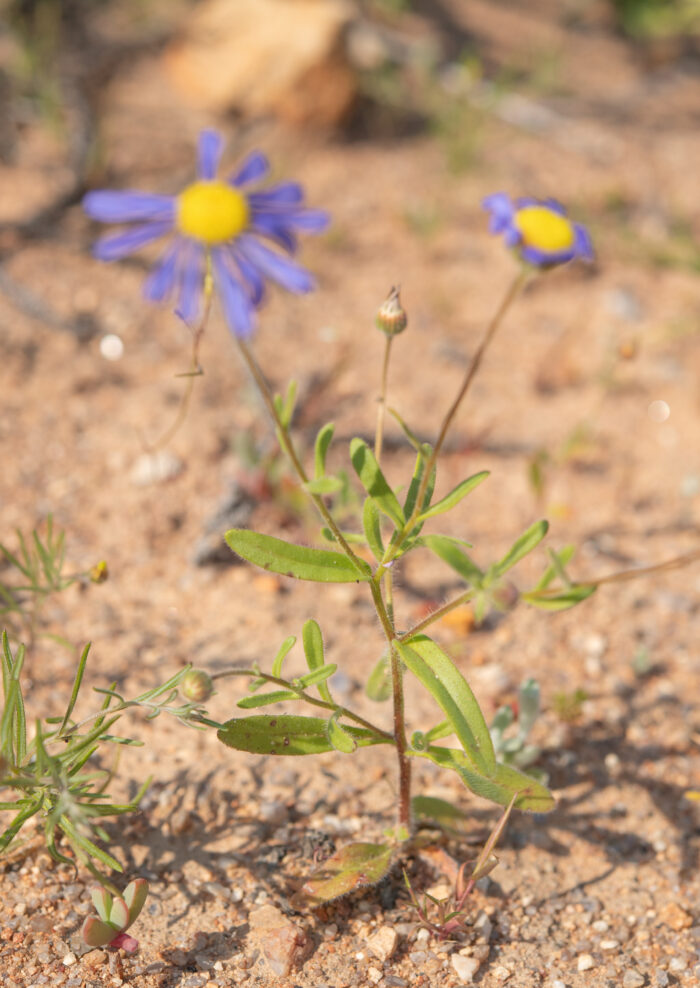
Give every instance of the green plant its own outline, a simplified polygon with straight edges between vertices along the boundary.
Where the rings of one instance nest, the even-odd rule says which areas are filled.
[[[86,917],[81,930],[81,935],[85,943],[91,947],[100,947],[107,946],[115,949],[122,948],[128,953],[134,953],[138,948],[138,941],[125,932],[137,919],[145,903],[149,889],[147,881],[143,879],[136,879],[127,886],[122,896],[112,896],[103,886],[92,890],[91,896],[98,915]]]
[[[194,702],[176,703],[178,686],[189,671],[188,666],[163,684],[130,700],[124,699],[116,690],[114,684],[107,688],[93,688],[105,698],[99,710],[75,722],[73,714],[80,692],[90,648],[86,646],[79,661],[71,694],[63,715],[36,720],[32,737],[28,729],[21,679],[26,650],[21,644],[14,655],[6,631],[2,636],[2,669],[3,703],[0,721],[0,791],[7,789],[16,794],[16,799],[0,801],[0,810],[15,814],[0,835],[0,855],[11,847],[27,822],[36,815],[42,820],[47,849],[56,860],[74,864],[59,848],[60,840],[65,841],[77,859],[105,884],[109,881],[98,871],[98,865],[121,872],[122,868],[117,859],[97,844],[98,840],[109,843],[109,837],[100,822],[106,818],[121,815],[135,810],[151,781],[146,779],[134,799],[125,804],[115,803],[106,791],[114,772],[99,767],[98,760],[110,746],[141,745],[140,741],[113,734],[112,730],[125,711],[132,708],[144,709],[150,719],[165,711],[185,723],[192,723],[202,712]]]

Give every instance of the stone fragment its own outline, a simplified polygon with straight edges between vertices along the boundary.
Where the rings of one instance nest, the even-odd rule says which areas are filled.
[[[191,103],[213,112],[236,110],[250,117],[272,113],[295,125],[333,125],[343,120],[354,102],[357,92],[357,77],[345,54],[343,38],[354,12],[348,0],[204,0],[189,17],[183,36],[165,52],[165,68],[174,84]]]
[[[473,925],[474,929],[486,943],[488,942],[491,936],[493,928],[493,924],[485,912],[483,910],[478,913]]]
[[[625,971],[622,982],[622,988],[641,988],[645,982],[645,978],[636,969],[630,968]]]
[[[579,955],[577,962],[577,971],[582,972],[592,969],[594,966],[594,960],[591,954],[585,953]]]
[[[144,487],[166,482],[178,476],[183,471],[183,463],[178,457],[166,450],[161,450],[153,453],[145,453],[138,457],[131,470],[131,482],[136,486]]]
[[[271,971],[279,977],[286,977],[303,958],[311,944],[310,939],[302,928],[286,917],[280,910],[270,905],[265,905],[251,912],[249,918],[250,934],[261,951]]]
[[[82,961],[83,964],[89,967],[97,967],[103,965],[107,959],[107,954],[102,950],[96,949],[90,951],[83,956]]]
[[[480,961],[474,957],[466,957],[459,954],[454,954],[451,958],[452,966],[455,972],[462,982],[467,984],[473,981],[474,977],[480,968]]]
[[[691,927],[693,923],[693,917],[675,902],[670,902],[660,910],[659,917],[660,921],[675,931],[679,931]]]
[[[367,971],[367,975],[369,980],[372,984],[377,984],[381,981],[383,976],[383,972],[374,966],[370,966]]]
[[[399,938],[397,931],[393,927],[387,926],[382,926],[368,938],[367,945],[370,951],[384,963],[393,956],[398,946]]]

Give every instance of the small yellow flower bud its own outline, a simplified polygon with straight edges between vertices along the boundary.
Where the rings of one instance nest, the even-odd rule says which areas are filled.
[[[206,701],[214,694],[214,687],[212,679],[207,673],[202,670],[192,669],[186,673],[181,683],[182,692],[186,699],[196,703],[201,703]]]
[[[397,335],[405,330],[408,322],[407,314],[401,305],[400,296],[398,287],[393,286],[387,298],[379,309],[376,316],[375,321],[376,327],[389,336],[393,336]]]
[[[105,583],[109,576],[107,563],[103,560],[94,565],[89,571],[89,577],[91,582],[97,584]]]

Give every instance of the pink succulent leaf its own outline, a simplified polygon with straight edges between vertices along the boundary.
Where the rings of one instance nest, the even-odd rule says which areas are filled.
[[[91,897],[96,910],[101,920],[105,923],[109,922],[110,913],[112,902],[112,897],[108,891],[102,887],[91,889]]]
[[[140,878],[131,882],[125,890],[123,896],[128,908],[128,925],[130,926],[136,920],[142,909],[148,895],[149,889],[148,882],[144,879]]]
[[[115,931],[114,927],[93,916],[86,918],[81,931],[81,935],[84,942],[91,947],[101,947],[112,942],[115,936]]]
[[[121,932],[109,942],[109,946],[113,948],[122,948],[128,953],[135,953],[139,946],[139,942],[131,936],[123,932]]]
[[[109,919],[110,924],[119,931],[125,930],[129,924],[129,909],[125,901],[121,897],[117,897],[113,901],[111,908]]]

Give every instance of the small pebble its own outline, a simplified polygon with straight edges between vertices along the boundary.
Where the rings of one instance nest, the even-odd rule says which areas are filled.
[[[479,912],[473,925],[475,931],[482,937],[484,941],[488,942],[491,936],[493,929],[493,925],[491,921],[483,910]]]
[[[600,944],[600,949],[607,951],[616,950],[620,945],[619,941],[614,939],[610,939],[608,940],[602,940]]]
[[[551,988],[567,988],[566,983],[561,980],[557,979],[551,983]]]
[[[456,954],[451,957],[451,962],[454,970],[458,977],[465,983],[470,983],[480,968],[480,961],[473,957],[466,957],[459,954]]]
[[[644,976],[640,974],[640,972],[635,969],[630,968],[625,971],[622,983],[623,988],[641,988],[645,982]]]
[[[686,971],[688,964],[684,957],[676,956],[671,959],[669,963],[669,970],[675,973]]]
[[[577,971],[582,972],[592,969],[594,966],[594,959],[590,954],[584,953],[579,956],[577,962]]]
[[[62,964],[67,967],[72,965],[72,964],[76,963],[77,958],[73,952],[67,952],[62,958]]]
[[[173,454],[165,450],[152,453],[144,453],[136,460],[131,471],[131,482],[136,486],[143,487],[165,482],[178,476],[183,471],[183,462]]]
[[[380,961],[385,962],[393,956],[398,946],[399,938],[396,930],[389,926],[382,926],[368,938],[367,945],[370,950]]]
[[[368,978],[372,984],[377,984],[381,981],[383,976],[383,972],[376,967],[370,966],[367,970],[367,974]]]

